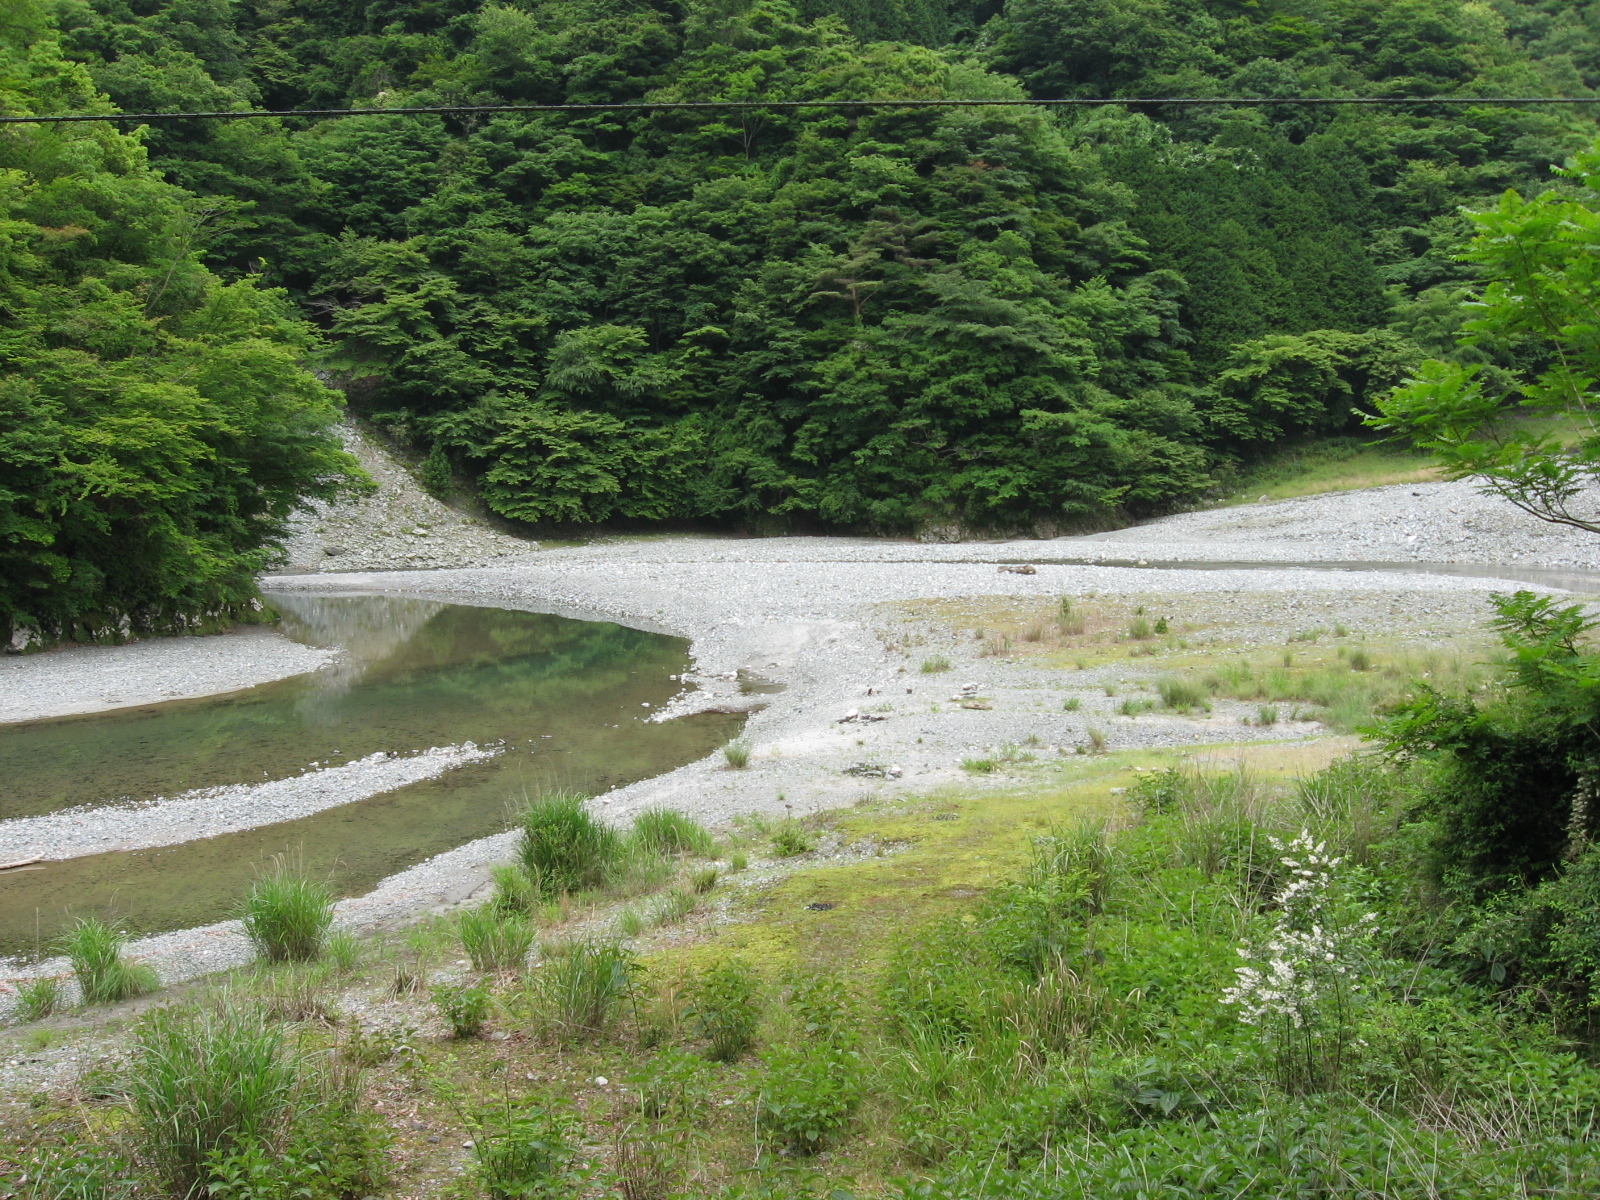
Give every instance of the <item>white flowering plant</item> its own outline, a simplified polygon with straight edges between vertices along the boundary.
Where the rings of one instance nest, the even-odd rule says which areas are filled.
[[[1242,942],[1237,951],[1246,963],[1236,969],[1237,983],[1223,992],[1222,1003],[1238,1006],[1240,1021],[1262,1030],[1275,1049],[1281,1083],[1290,1090],[1309,1090],[1327,1085],[1340,1075],[1354,1040],[1356,1007],[1366,997],[1371,938],[1377,931],[1375,914],[1353,911],[1337,873],[1342,860],[1328,853],[1326,846],[1305,830],[1289,844],[1270,839],[1288,876],[1273,898],[1274,924],[1264,936]]]

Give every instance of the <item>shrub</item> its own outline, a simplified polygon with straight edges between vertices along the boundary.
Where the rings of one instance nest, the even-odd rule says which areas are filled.
[[[539,890],[529,873],[519,864],[504,864],[490,868],[494,889],[490,904],[501,913],[509,915],[531,915],[540,904]]]
[[[491,1000],[489,991],[480,983],[440,984],[431,991],[434,1002],[449,1023],[456,1038],[473,1038],[480,1032],[489,1012]]]
[[[241,1152],[248,1146],[274,1144],[290,1126],[295,1111],[301,1066],[287,1045],[282,1027],[271,1023],[261,1009],[224,1003],[201,1009],[160,1009],[145,1017],[134,1038],[127,1082],[128,1098],[138,1132],[141,1150],[176,1195],[187,1196],[208,1182],[207,1160]]]
[[[921,665],[921,673],[928,674],[942,673],[951,669],[951,664],[948,658],[944,656],[935,656],[924,660]]]
[[[703,825],[680,813],[666,808],[651,808],[639,813],[634,822],[632,836],[637,842],[655,853],[664,855],[687,854],[709,857],[714,854],[715,844],[712,835]]]
[[[462,946],[477,971],[517,971],[524,967],[535,937],[534,925],[528,917],[498,911],[492,904],[464,912],[459,919],[458,930]]]
[[[578,1164],[577,1132],[572,1121],[547,1108],[530,1102],[515,1106],[508,1098],[505,1105],[483,1114],[475,1121],[474,1151],[477,1181],[490,1200],[563,1200],[580,1195],[587,1174]]]
[[[76,927],[57,943],[61,952],[69,958],[86,1004],[116,1003],[152,990],[160,984],[154,970],[145,964],[129,963],[122,954],[128,936],[97,918],[79,918]]]
[[[728,767],[734,769],[743,769],[747,767],[751,756],[751,749],[747,741],[740,739],[729,743],[723,749],[723,754]]]
[[[1169,677],[1158,680],[1157,689],[1165,706],[1170,709],[1187,711],[1198,708],[1209,709],[1210,705],[1207,694],[1201,686],[1191,681],[1175,677]]]
[[[753,1042],[762,1011],[761,981],[754,967],[742,957],[735,956],[725,959],[702,972],[690,988],[690,1004],[686,1014],[694,1031],[708,1042],[706,1054],[714,1061],[733,1062],[740,1058]]]
[[[602,885],[620,858],[622,845],[616,832],[589,813],[584,796],[569,792],[554,792],[534,801],[525,812],[518,853],[522,864],[540,897],[546,898]]]
[[[534,978],[533,993],[544,1024],[555,1036],[572,1042],[600,1037],[617,1017],[623,1005],[632,997],[637,964],[633,953],[613,942],[579,941],[550,954]]]
[[[240,907],[239,916],[247,936],[261,956],[271,962],[310,961],[320,957],[333,917],[334,897],[330,887],[281,866],[270,874],[258,878]]]
[[[798,821],[788,818],[779,825],[773,836],[771,844],[773,852],[780,857],[792,857],[807,853],[815,849],[815,840]]]
[[[61,977],[42,976],[17,986],[17,1014],[22,1021],[29,1022],[44,1019],[54,1014],[65,1005],[65,993]]]
[[[811,1044],[798,1047],[778,1046],[765,1053],[765,1067],[758,1086],[758,1119],[761,1135],[795,1154],[814,1154],[844,1129],[861,1098],[862,1090],[858,1057],[854,1052],[827,1045]]]

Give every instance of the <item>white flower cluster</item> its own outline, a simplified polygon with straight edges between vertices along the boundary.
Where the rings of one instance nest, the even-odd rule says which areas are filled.
[[[1375,931],[1375,915],[1370,913],[1351,923],[1340,924],[1330,905],[1334,872],[1342,860],[1328,855],[1325,846],[1304,831],[1286,847],[1275,839],[1270,839],[1291,877],[1275,897],[1278,913],[1272,933],[1258,945],[1242,944],[1237,951],[1250,965],[1235,968],[1239,983],[1223,992],[1222,1003],[1240,1005],[1240,1021],[1254,1025],[1267,1018],[1285,1018],[1295,1030],[1313,1023],[1330,1002],[1359,990],[1354,949]]]

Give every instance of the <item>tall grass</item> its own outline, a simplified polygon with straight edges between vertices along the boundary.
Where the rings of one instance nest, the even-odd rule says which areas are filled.
[[[17,988],[17,1013],[21,1020],[29,1022],[44,1019],[52,1015],[65,1004],[65,995],[61,978],[53,976],[42,976],[30,981],[19,984]]]
[[[491,904],[462,913],[459,921],[458,930],[462,945],[475,969],[481,971],[517,971],[524,967],[534,941],[535,929],[531,920],[525,915],[502,912]]]
[[[80,918],[74,929],[60,940],[57,947],[69,958],[86,1004],[116,1003],[154,990],[160,984],[155,971],[147,965],[128,962],[122,953],[128,939],[126,934],[97,918]]]
[[[592,1040],[602,1035],[619,1016],[624,1005],[632,998],[637,964],[632,952],[614,942],[585,940],[553,948],[531,983],[530,994],[545,1030],[564,1041]]]
[[[713,857],[716,844],[709,830],[694,820],[673,810],[658,807],[645,810],[636,816],[632,831],[632,838],[643,846],[658,854],[692,854],[704,857]]]
[[[586,806],[586,798],[574,792],[553,792],[536,799],[524,813],[518,851],[520,860],[539,896],[546,898],[602,886],[623,852],[622,840],[614,829],[594,817]]]
[[[207,1160],[236,1153],[248,1145],[272,1144],[283,1136],[304,1096],[300,1080],[301,1063],[287,1041],[282,1027],[271,1022],[260,1009],[224,1002],[202,1009],[160,1009],[146,1017],[134,1039],[127,1079],[127,1092],[141,1151],[175,1196],[197,1194],[207,1181]]]
[[[257,878],[240,907],[238,915],[247,936],[261,956],[271,962],[312,961],[322,955],[334,914],[334,894],[326,883],[315,881],[280,863],[272,872]]]

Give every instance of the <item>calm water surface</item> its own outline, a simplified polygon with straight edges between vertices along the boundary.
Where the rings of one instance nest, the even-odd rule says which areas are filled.
[[[528,794],[552,786],[596,792],[666,771],[704,755],[736,735],[742,717],[712,714],[653,725],[642,719],[680,690],[671,677],[688,669],[687,641],[606,623],[390,597],[274,596],[291,637],[347,648],[341,666],[223,696],[123,709],[110,713],[0,726],[0,819],[76,807],[135,804],[197,788],[277,779],[384,751],[408,752],[453,743],[503,744],[506,753],[430,780],[301,819],[166,848],[96,855],[0,875],[0,953],[30,952],[80,914],[110,914],[141,933],[184,927],[227,917],[257,871],[277,853],[292,853],[344,894],[359,894],[383,877],[435,854],[505,828],[508,812]]]

